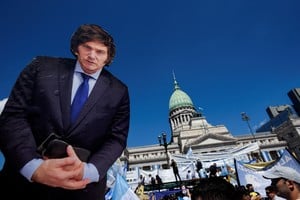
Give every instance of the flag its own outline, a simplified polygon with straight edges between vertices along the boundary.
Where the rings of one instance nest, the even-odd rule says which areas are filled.
[[[113,188],[111,188],[106,192],[105,196],[105,200],[112,200],[113,190]]]
[[[6,98],[2,100],[0,100],[0,114],[1,114],[8,99]]]
[[[258,170],[251,168],[247,167],[246,165],[239,161],[235,160],[235,164],[236,172],[238,178],[237,182],[238,181],[240,186],[244,186],[249,183],[253,184],[255,187],[254,186],[255,191],[259,192],[260,193],[262,197],[266,197],[265,194],[265,187],[266,187],[271,184],[270,180],[265,179],[263,176],[263,174],[264,170]]]
[[[263,177],[264,173],[272,169],[273,167],[278,166],[282,166],[289,167],[296,170],[299,174],[300,172],[300,164],[292,154],[286,149],[285,149],[279,158],[274,162],[269,162],[263,163],[257,166],[258,165],[245,164],[239,161],[235,160],[235,164],[236,172],[238,179],[239,185],[245,185],[248,183],[255,183],[255,191],[259,192],[264,198],[265,188],[265,187],[271,184],[271,181]]]
[[[117,174],[116,181],[113,189],[112,200],[139,200],[139,199],[136,194],[132,191],[127,182],[120,174]]]
[[[187,160],[188,159],[193,157],[193,154],[192,149],[190,146],[189,149],[186,155]]]

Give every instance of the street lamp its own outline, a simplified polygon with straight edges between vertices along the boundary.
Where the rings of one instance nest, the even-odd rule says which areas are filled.
[[[248,127],[252,135],[255,142],[256,142],[256,138],[252,129],[249,122],[250,121],[250,117],[244,112],[241,113],[242,119],[242,120],[247,122]]]
[[[242,120],[247,122],[248,127],[255,142],[257,142],[256,138],[252,129],[249,122],[250,121],[250,117],[244,112],[242,112],[241,115],[242,116]],[[262,157],[262,153],[259,146],[258,145],[259,150],[258,148],[259,152],[259,157],[257,158],[261,159]]]
[[[169,162],[168,147],[168,146],[171,142],[168,143],[167,140],[166,133],[163,132],[161,136],[160,134],[158,137],[159,144],[160,146],[164,146],[165,151],[167,160],[167,164],[168,168],[170,166]]]

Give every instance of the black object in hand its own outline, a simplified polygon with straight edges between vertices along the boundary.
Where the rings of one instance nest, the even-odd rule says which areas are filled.
[[[48,158],[63,158],[68,156],[67,153],[67,149],[68,143],[67,143],[63,141],[58,139],[53,139],[55,140],[50,141],[47,146],[44,152],[43,151],[43,156],[46,156]]]
[[[44,156],[48,158],[63,158],[68,156],[67,151],[67,147],[69,144],[58,137],[56,134],[52,133],[47,138],[39,147],[38,149],[38,153],[39,151],[43,157]],[[87,162],[88,158],[89,158],[90,152],[89,150],[83,148],[77,147],[72,146],[76,154],[81,161],[86,162]]]

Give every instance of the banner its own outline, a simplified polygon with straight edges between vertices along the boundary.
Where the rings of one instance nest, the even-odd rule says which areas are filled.
[[[170,159],[171,158],[174,159],[177,163],[178,164],[182,162],[183,163],[187,161],[190,162],[191,160],[195,161],[200,158],[201,162],[213,162],[227,160],[232,160],[241,156],[245,156],[248,153],[259,149],[259,147],[257,143],[252,143],[250,144],[233,148],[219,152],[200,154],[196,155],[192,153],[191,147],[186,155],[171,155]]]
[[[265,187],[269,186],[271,182],[271,181],[264,178],[263,177],[263,170],[256,170],[253,168],[249,168],[239,161],[235,161],[235,165],[237,177],[238,184],[241,186],[246,186],[248,183],[253,185],[256,192],[260,193],[262,197],[265,197]]]
[[[258,168],[257,166],[249,164],[245,164],[239,161],[235,160],[235,165],[238,183],[240,186],[244,185],[244,186],[249,183],[253,185],[255,191],[260,193],[262,197],[265,197],[265,187],[269,186],[271,184],[271,180],[270,180],[263,178],[264,173],[267,171],[271,170],[273,167],[278,166],[284,166],[289,167],[294,169],[300,173],[300,164],[290,152],[286,149],[285,149],[279,159],[274,162],[270,162],[260,165],[261,168]]]

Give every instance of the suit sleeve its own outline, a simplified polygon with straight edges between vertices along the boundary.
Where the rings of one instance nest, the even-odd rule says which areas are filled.
[[[124,86],[122,92],[122,97],[120,103],[112,121],[110,133],[101,147],[97,152],[95,152],[90,160],[96,167],[100,175],[100,179],[103,178],[108,170],[113,164],[121,155],[127,144],[127,140],[129,128],[130,114],[130,104],[128,88]]]
[[[18,78],[13,88],[6,104],[0,118],[0,148],[4,155],[6,160],[15,170],[19,170],[30,160],[39,156],[36,152],[36,147],[35,140],[32,133],[28,119],[29,112],[29,108],[32,102],[33,91],[35,86],[35,78],[37,71],[38,60],[34,59],[21,73]]]

